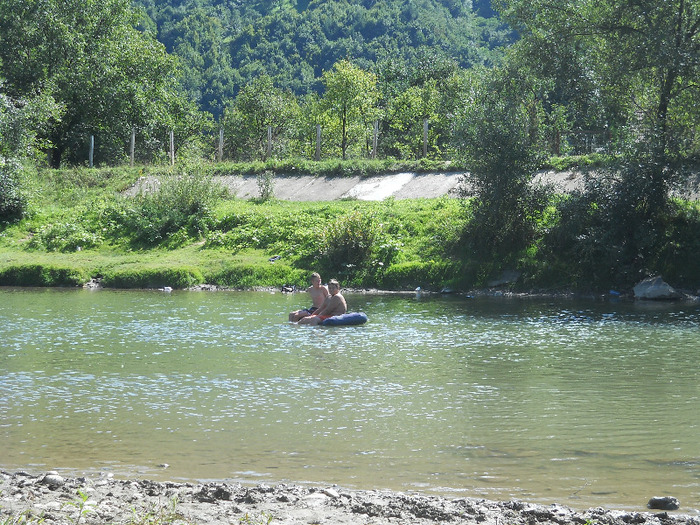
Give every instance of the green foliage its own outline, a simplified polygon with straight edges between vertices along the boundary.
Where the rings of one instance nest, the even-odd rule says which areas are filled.
[[[261,264],[238,264],[234,261],[207,275],[207,282],[212,282],[224,286],[236,288],[277,287],[283,284],[293,284],[301,286],[308,282],[308,271],[291,267],[280,262]]]
[[[274,176],[272,172],[267,170],[260,174],[257,175],[257,184],[259,192],[259,200],[262,202],[266,202],[274,197]]]
[[[0,285],[23,286],[46,286],[50,287],[63,286],[81,286],[90,279],[89,275],[81,268],[73,266],[69,267],[65,267],[49,264],[30,264],[13,264],[0,268]]]
[[[136,4],[144,7],[157,29],[158,39],[183,63],[185,88],[204,110],[218,117],[227,100],[231,100],[254,79],[262,74],[269,75],[277,86],[301,96],[322,90],[318,80],[324,71],[330,71],[335,63],[344,59],[352,60],[365,69],[385,58],[410,64],[422,62],[419,49],[442,50],[461,67],[468,68],[475,64],[496,62],[501,51],[499,45],[512,40],[512,34],[495,18],[483,19],[465,2],[429,0],[408,4],[402,0],[383,0],[378,2],[262,1],[221,3],[210,0],[186,0],[176,5],[168,0],[138,0]],[[482,10],[487,16],[492,17],[490,9]]]
[[[371,262],[385,264],[390,263],[396,252],[391,247],[381,254],[379,248],[384,238],[382,225],[378,221],[374,214],[362,213],[358,211],[353,211],[323,226],[321,232],[317,260],[325,272],[346,268],[361,267]],[[376,259],[384,259],[372,261]]]
[[[179,500],[175,495],[167,505],[151,503],[146,509],[139,511],[134,510],[132,518],[128,521],[128,525],[162,525],[177,524],[186,525],[194,522],[189,521],[178,508]]]
[[[412,261],[395,264],[388,267],[381,277],[378,284],[382,289],[397,290],[411,290],[420,287],[426,290],[438,290],[448,285],[458,283],[460,279],[460,265],[454,262],[429,260],[427,261]]]
[[[95,509],[86,505],[89,498],[89,493],[81,491],[80,489],[77,491],[78,499],[65,503],[64,506],[70,506],[74,507],[77,511],[77,516],[74,518],[70,517],[68,518],[71,523],[78,525],[85,516],[90,512]]]
[[[35,249],[42,249],[48,251],[70,252],[97,247],[103,242],[103,238],[100,233],[89,231],[85,225],[78,221],[74,222],[51,223],[43,226],[30,241],[29,246]]]
[[[131,239],[132,243],[138,246],[152,246],[169,241],[175,246],[191,237],[197,238],[206,234],[212,221],[212,209],[222,194],[222,189],[212,181],[210,177],[195,174],[191,175],[184,173],[174,174],[157,181],[154,190],[143,189],[134,199],[124,198],[116,205],[107,211],[107,222],[115,228],[119,234]]]
[[[462,155],[469,167],[462,190],[463,197],[473,197],[468,210],[470,219],[465,232],[465,243],[469,253],[485,262],[500,260],[525,248],[533,241],[538,218],[547,202],[546,189],[534,187],[532,182],[536,169],[541,163],[541,110],[537,96],[537,81],[517,71],[504,68],[481,73],[472,86],[472,103],[465,110],[455,135]]]
[[[259,516],[250,515],[247,513],[238,520],[241,525],[269,525],[273,522],[274,518],[273,514],[268,514],[264,512],[257,515]]]
[[[220,199],[220,188],[211,181],[218,169],[232,170],[232,166],[210,165],[179,167],[180,176],[171,174],[169,169],[41,170],[25,179],[31,188],[33,213],[29,218],[5,225],[0,235],[0,285],[75,286],[101,276],[105,285],[117,287],[184,287],[205,283],[244,288],[288,284],[304,285],[311,270],[340,279],[344,286],[395,288],[403,289],[484,286],[506,267],[524,272],[519,287],[595,289],[624,289],[650,273],[660,273],[677,287],[700,288],[696,259],[700,256],[700,210],[696,203],[654,197],[667,193],[672,175],[646,158],[632,157],[603,177],[595,170],[585,191],[552,198],[545,206],[528,207],[520,201],[512,201],[526,214],[527,242],[515,237],[510,248],[502,239],[499,251],[471,252],[460,241],[473,249],[475,225],[477,197],[465,200],[448,198],[411,200],[302,202]],[[182,185],[177,191],[164,190],[159,209],[147,217],[168,216],[170,208],[187,207],[190,197],[204,201],[213,194],[203,227],[189,229],[187,221],[151,246],[136,241],[139,231],[129,229],[136,219],[121,215],[142,213],[139,206],[149,193],[115,199],[114,191],[143,174],[145,185],[157,174],[165,175],[164,184]],[[390,164],[356,161],[318,163],[341,172],[367,172]],[[305,165],[277,161],[234,166],[252,171],[270,169],[290,170]],[[199,170],[201,186],[181,174]],[[517,227],[503,222],[507,236]],[[499,183],[506,185],[511,179],[504,177]],[[491,240],[484,232],[483,243]]]
[[[170,287],[174,289],[183,289],[205,282],[202,272],[196,268],[170,265],[161,267],[147,267],[139,266],[127,267],[105,270],[102,282],[104,286],[116,288],[144,288],[148,289]]]
[[[130,0],[88,0],[81,2],[65,2],[54,0],[4,0],[0,5],[0,74],[6,81],[5,88],[10,95],[18,98],[38,95],[54,101],[58,109],[37,134],[50,152],[49,163],[58,168],[62,162],[82,163],[87,160],[90,135],[96,135],[96,162],[116,162],[123,159],[124,146],[134,126],[147,141],[157,134],[165,138],[164,129],[179,128],[185,120],[188,104],[180,94],[173,80],[176,76],[176,63],[152,37],[135,29],[138,19]]]
[[[662,168],[653,164],[626,162],[615,170],[589,177],[585,189],[561,200],[557,205],[558,220],[548,230],[542,241],[541,256],[561,268],[566,268],[566,273],[576,285],[602,288],[614,286],[620,287],[631,286],[649,274],[661,273],[697,283],[697,273],[689,262],[698,252],[698,241],[693,229],[697,224],[698,215],[696,206],[678,207],[666,199],[668,188],[659,189],[656,185],[663,184],[670,175],[658,173]]]
[[[700,62],[695,59],[700,41],[700,12],[696,2],[643,0],[629,4],[608,0],[581,2],[570,0],[554,3],[544,0],[498,1],[500,12],[524,36],[520,48],[528,48],[522,64],[534,64],[533,70],[540,79],[549,78],[555,80],[551,93],[560,95],[558,102],[568,105],[579,123],[605,125],[622,147],[641,141],[657,162],[686,156],[698,146],[687,139],[694,138],[699,106],[688,101],[697,99],[699,92]]]
[[[45,523],[46,519],[42,516],[38,516],[34,514],[32,510],[29,509],[19,514],[12,514],[6,517],[0,518],[0,525],[17,525],[40,524]]]
[[[463,164],[457,161],[450,162],[428,159],[413,160],[379,159],[366,159],[358,158],[345,160],[337,159],[328,159],[316,161],[300,158],[290,158],[286,159],[269,159],[264,162],[224,162],[219,164],[211,165],[207,171],[211,175],[253,175],[269,171],[276,175],[302,174],[320,177],[327,176],[357,176],[361,177],[391,173],[408,172],[434,172],[457,171],[463,168]]]
[[[21,167],[18,161],[11,159],[6,159],[0,156],[0,222],[8,222],[20,219],[25,215],[27,206],[27,199],[20,186],[20,181]]]
[[[604,168],[611,165],[615,162],[615,158],[611,155],[595,153],[584,155],[558,156],[551,157],[542,164],[542,168],[547,169],[551,169],[555,171],[565,171],[577,169],[580,170],[586,170],[592,168]]]
[[[260,159],[264,160],[270,157],[283,157],[295,150],[294,137],[296,124],[299,120],[301,110],[295,97],[289,92],[284,92],[274,86],[271,78],[265,74],[252,81],[240,91],[235,100],[224,112],[223,125],[227,157],[244,160]]]
[[[328,127],[343,160],[347,157],[348,149],[354,144],[364,144],[365,156],[369,155],[370,135],[373,123],[380,116],[376,105],[379,95],[376,85],[377,80],[375,75],[356,66],[347,60],[341,60],[335,64],[333,70],[325,72],[322,79],[325,88],[325,92],[320,104],[327,116]]]

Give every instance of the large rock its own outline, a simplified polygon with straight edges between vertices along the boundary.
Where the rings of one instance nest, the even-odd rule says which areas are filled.
[[[651,509],[667,510],[677,510],[681,507],[678,498],[667,496],[663,497],[654,497],[649,500],[647,507]]]
[[[487,282],[487,286],[491,288],[499,287],[505,285],[512,284],[516,283],[521,276],[520,272],[513,270],[504,270],[498,278],[491,280]]]
[[[634,288],[634,294],[636,299],[657,300],[667,300],[680,299],[683,295],[665,282],[662,278],[657,276],[648,278],[637,284]]]

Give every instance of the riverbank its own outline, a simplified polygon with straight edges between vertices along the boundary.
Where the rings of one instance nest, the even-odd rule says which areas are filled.
[[[348,490],[335,486],[268,485],[248,486],[223,482],[191,483],[159,482],[144,480],[117,480],[108,476],[97,478],[64,478],[55,472],[36,475],[24,472],[3,472],[0,477],[0,523],[74,523],[97,524],[127,523],[244,524],[304,524],[385,525],[402,523],[420,525],[438,523],[499,525],[568,524],[625,525],[697,525],[700,521],[697,516],[664,512],[630,512],[601,509],[576,510],[556,504],[547,506],[518,501],[494,501],[470,498],[449,499],[419,494],[372,490]]]

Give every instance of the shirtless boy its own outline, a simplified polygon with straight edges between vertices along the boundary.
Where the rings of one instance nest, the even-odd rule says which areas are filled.
[[[305,317],[300,320],[299,324],[317,325],[329,317],[343,314],[347,312],[347,304],[345,299],[340,292],[340,285],[337,280],[331,279],[328,283],[328,290],[330,295],[325,301],[322,306],[311,315]]]
[[[307,290],[312,299],[312,306],[308,308],[295,311],[289,314],[289,321],[295,322],[314,313],[318,308],[322,306],[325,300],[329,295],[328,287],[321,285],[321,277],[319,273],[314,272],[311,276],[310,280],[311,284]]]

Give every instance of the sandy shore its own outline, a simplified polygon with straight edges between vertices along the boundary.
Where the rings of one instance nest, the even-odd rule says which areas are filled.
[[[29,523],[117,524],[140,523],[162,524],[169,523],[200,524],[330,524],[359,525],[410,524],[423,525],[441,523],[499,525],[569,524],[650,525],[700,525],[699,517],[660,511],[643,513],[605,510],[600,508],[578,511],[559,505],[542,506],[519,501],[499,502],[469,498],[447,499],[439,497],[395,492],[346,490],[335,486],[308,487],[295,485],[257,486],[211,482],[202,484],[162,482],[143,480],[118,480],[107,476],[100,478],[64,478],[56,473],[4,472],[0,474],[0,524]]]

